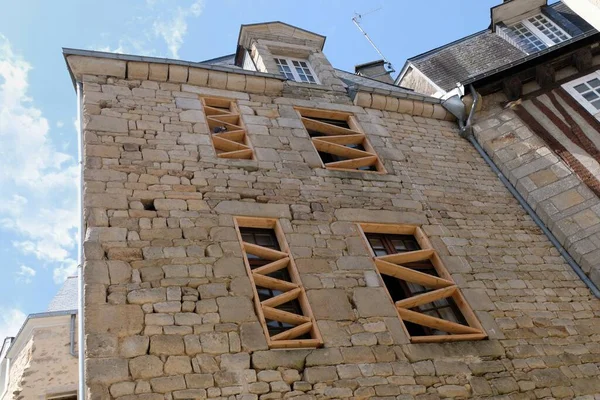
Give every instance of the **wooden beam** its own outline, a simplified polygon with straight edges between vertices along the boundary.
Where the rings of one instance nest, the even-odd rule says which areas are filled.
[[[265,318],[294,325],[300,325],[310,321],[310,318],[305,316],[292,313],[267,306],[263,305],[262,306]]]
[[[209,126],[211,133],[213,132],[214,128],[219,127],[225,127],[227,131],[231,131],[244,130],[241,126],[217,120],[210,117],[207,117],[207,122]]]
[[[280,305],[296,299],[302,293],[302,289],[299,287],[283,293],[277,296],[268,299],[261,302],[261,304],[267,306],[272,307],[276,307]]]
[[[229,124],[235,125],[239,125],[239,121],[240,117],[238,114],[228,114],[226,115],[216,115],[207,117],[209,118],[209,119]]]
[[[365,134],[354,134],[352,135],[346,135],[326,136],[314,137],[313,140],[318,140],[326,142],[338,144],[342,145],[351,144],[362,144],[365,139]]]
[[[463,325],[450,321],[445,320],[402,308],[397,308],[401,318],[406,321],[408,321],[413,323],[453,334],[481,334],[482,332],[478,329]]]
[[[350,113],[339,111],[318,109],[314,109],[302,107],[294,107],[299,112],[301,116],[305,117],[318,118],[329,119],[333,120],[346,121],[353,115]]]
[[[484,333],[474,333],[472,334],[441,335],[417,336],[411,336],[410,339],[411,343],[434,343],[447,342],[466,341],[483,340],[488,336]]]
[[[522,94],[522,83],[520,79],[515,76],[507,78],[502,81],[502,88],[504,93],[509,101],[513,101],[519,99]]]
[[[280,259],[270,263],[254,269],[251,271],[255,274],[267,275],[274,272],[287,267],[290,260],[289,256],[284,258]]]
[[[572,56],[573,62],[575,66],[579,72],[585,72],[589,70],[592,66],[593,62],[593,57],[590,46],[576,50]]]
[[[275,335],[271,337],[271,341],[294,339],[307,333],[312,329],[313,323],[311,322],[307,322],[297,326]]]
[[[326,167],[329,168],[343,169],[354,170],[359,168],[373,165],[377,163],[378,157],[374,155],[366,157],[356,158],[342,161],[332,162],[325,164]]]
[[[389,224],[367,223],[359,223],[360,226],[365,233],[382,233],[387,234],[410,235],[414,235],[415,233],[416,226],[412,225],[398,224]]]
[[[419,250],[400,253],[397,253],[379,257],[378,258],[382,260],[396,264],[410,263],[417,261],[429,260],[435,251],[432,249],[426,249],[424,250]]]
[[[247,242],[243,242],[243,246],[245,251],[250,254],[257,256],[263,259],[275,261],[284,258],[288,257],[288,254],[277,250],[271,249],[261,246]]]
[[[540,86],[542,88],[546,88],[553,85],[555,82],[555,73],[556,73],[555,69],[551,63],[543,63],[539,64],[535,67],[536,81]]]
[[[239,216],[234,218],[239,227],[253,228],[274,229],[277,223],[277,219],[265,218],[247,217]]]
[[[215,134],[212,134],[213,137],[217,136],[228,140],[237,142],[242,143],[244,143],[244,141],[246,134],[244,130],[238,130],[236,131],[228,131]]]
[[[257,274],[252,274],[254,282],[256,286],[264,287],[269,289],[276,290],[283,292],[286,292],[298,288],[298,285],[294,283],[281,280],[263,275]]]
[[[315,147],[318,151],[336,155],[344,158],[353,159],[367,157],[371,156],[373,155],[363,150],[356,149],[338,144],[334,143],[330,143],[325,141],[319,140],[321,138],[313,138],[313,143]]]
[[[428,292],[411,297],[406,299],[400,300],[395,303],[396,307],[399,307],[408,309],[416,307],[433,302],[433,301],[443,299],[452,296],[456,292],[457,288],[455,285],[447,287]]]
[[[443,288],[456,285],[451,281],[450,281],[401,266],[387,262],[378,258],[375,258],[375,263],[379,272],[382,274],[395,277],[402,280],[418,284],[425,287],[437,289]]]
[[[227,152],[235,151],[240,150],[249,150],[249,147],[243,144],[236,142],[214,135],[213,134],[212,139],[215,148],[222,151]]]
[[[308,129],[317,131],[326,135],[336,136],[339,135],[351,135],[362,134],[359,132],[346,128],[307,118],[302,117],[301,119],[305,127]]]
[[[205,97],[201,99],[203,100],[203,101],[207,106],[219,108],[225,108],[230,109],[232,105],[232,103],[235,104],[233,100],[231,99],[212,97]]]
[[[285,349],[306,348],[316,348],[321,346],[322,342],[316,339],[297,339],[295,340],[278,340],[270,342],[270,348],[277,349]]]
[[[220,153],[219,152],[218,157],[222,158],[235,159],[252,159],[253,157],[253,151],[250,149],[244,149],[240,150]]]
[[[223,109],[221,108],[217,108],[205,105],[204,108],[205,115],[209,116],[220,115],[227,115],[232,114],[230,110]]]

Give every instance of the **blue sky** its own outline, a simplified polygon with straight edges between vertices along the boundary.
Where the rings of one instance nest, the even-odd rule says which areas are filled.
[[[302,2],[262,0],[151,0],[125,1],[106,0],[101,2],[66,0],[56,2],[38,0],[20,1],[0,0],[0,155],[0,264],[5,277],[0,282],[0,337],[15,334],[27,314],[44,311],[65,277],[74,272],[76,266],[78,214],[75,204],[78,178],[75,93],[61,53],[61,46],[200,61],[233,53],[241,24],[278,20],[327,36],[325,53],[335,67],[351,71],[354,65],[374,60],[379,57],[351,22],[354,12],[364,13],[380,8],[362,19],[362,26],[399,71],[407,58],[485,28],[489,25],[489,9],[501,0],[417,0],[306,0]]]

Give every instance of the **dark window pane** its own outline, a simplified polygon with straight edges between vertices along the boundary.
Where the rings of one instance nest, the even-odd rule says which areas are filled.
[[[589,89],[587,85],[582,83],[582,84],[577,85],[573,88],[576,90],[580,93],[587,92],[585,91],[589,90]]]

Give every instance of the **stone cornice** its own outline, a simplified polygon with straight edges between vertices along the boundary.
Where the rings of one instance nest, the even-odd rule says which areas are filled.
[[[420,95],[407,93],[360,87],[355,87],[356,93],[354,97],[353,103],[358,106],[385,111],[395,112],[428,118],[450,121],[454,121],[457,119],[443,107],[438,99]]]

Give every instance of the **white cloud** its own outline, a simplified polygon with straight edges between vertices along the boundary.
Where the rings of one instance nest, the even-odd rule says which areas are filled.
[[[21,265],[18,272],[16,273],[17,277],[17,281],[22,282],[27,284],[32,282],[32,278],[36,276],[36,270],[33,269],[24,265]]]
[[[56,127],[58,128],[62,128],[64,126],[64,122],[59,120],[59,121],[56,122]]]
[[[68,277],[73,276],[77,274],[77,262],[74,260],[68,260],[61,265],[62,266],[56,267],[53,271],[53,278],[55,283],[59,284],[65,281]]]
[[[176,12],[167,20],[159,19],[155,20],[153,26],[155,35],[162,37],[168,47],[171,57],[175,58],[179,58],[178,52],[182,45],[184,37],[187,32],[187,19],[190,17],[196,17],[200,16],[204,7],[204,0],[196,0],[190,7],[186,8],[177,7]]]
[[[16,308],[8,308],[0,307],[0,341],[7,337],[14,337],[18,332],[26,318],[26,315],[20,310]]]
[[[51,140],[49,123],[28,95],[28,73],[32,68],[30,64],[14,53],[7,38],[0,34],[0,143],[0,184],[3,200],[0,204],[0,229],[11,231],[16,236],[12,242],[15,248],[24,253],[33,254],[44,263],[63,268],[64,262],[71,262],[70,252],[75,248],[76,239],[74,231],[79,222],[76,204],[76,198],[79,170],[74,157],[57,149]]]

